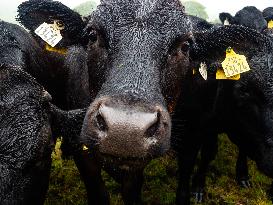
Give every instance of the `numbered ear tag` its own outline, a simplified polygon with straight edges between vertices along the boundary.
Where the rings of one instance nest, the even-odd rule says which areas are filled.
[[[223,69],[219,68],[218,67],[216,74],[216,79],[219,80],[239,80],[240,78],[240,74],[235,75],[231,77],[226,77],[224,72]]]
[[[34,32],[39,36],[47,43],[52,47],[53,47],[62,40],[62,36],[60,32],[60,29],[58,29],[58,25],[57,27],[55,21],[54,24],[50,24],[44,23],[39,26]]]
[[[224,25],[230,25],[230,24],[227,18],[226,18],[224,22]]]
[[[273,29],[273,20],[270,20],[268,23],[268,27],[269,29]]]
[[[205,81],[206,79],[207,81],[207,65],[205,63],[201,63],[200,65],[199,72]]]
[[[224,70],[225,76],[228,77],[234,76],[250,70],[250,68],[248,64],[245,56],[243,55],[236,54],[233,49],[229,47],[226,51],[226,57],[224,61],[222,62],[222,66]]]

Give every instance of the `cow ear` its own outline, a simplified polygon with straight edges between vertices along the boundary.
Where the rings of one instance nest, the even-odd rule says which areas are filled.
[[[262,13],[264,18],[265,18],[268,23],[270,20],[273,20],[273,7],[268,7],[264,9]]]
[[[231,24],[235,24],[235,18],[229,13],[227,13],[223,12],[219,14],[219,18],[223,25],[224,23],[224,25]]]
[[[262,52],[266,50],[272,49],[272,43],[270,39],[266,36],[262,34],[255,30],[245,27],[237,25],[232,25],[228,26],[224,26],[218,27],[213,29],[198,33],[194,33],[194,42],[191,48],[190,53],[190,58],[193,63],[208,62],[217,62],[221,61],[221,62],[225,59],[226,49],[230,47],[236,51],[250,58],[254,53],[258,51]]]
[[[83,21],[81,15],[59,2],[50,0],[30,0],[26,1],[19,5],[18,9],[18,13],[17,20],[35,36],[35,38],[41,40],[34,32],[41,24],[45,23],[52,24],[56,22],[60,23],[62,27],[61,33],[62,39],[58,45],[62,44],[61,45],[62,47],[66,47],[70,45],[79,43],[83,40],[82,35],[86,22]]]

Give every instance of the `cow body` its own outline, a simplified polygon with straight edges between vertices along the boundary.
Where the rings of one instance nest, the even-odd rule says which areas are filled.
[[[41,54],[40,48],[27,32],[18,26],[0,21],[0,28],[1,32],[0,39],[0,77],[1,81],[0,88],[0,123],[0,161],[1,173],[0,182],[1,186],[0,197],[1,204],[43,204],[48,186],[48,181],[51,163],[51,153],[55,145],[56,137],[60,135],[67,136],[71,133],[76,132],[80,133],[80,127],[75,126],[77,120],[82,121],[84,112],[79,111],[65,112],[60,110],[51,104],[51,97],[47,91],[30,75],[26,71],[37,77],[43,83],[52,86],[47,80],[50,79],[43,68],[48,68],[45,60]]]
[[[218,61],[208,65],[208,81],[203,80],[201,76],[192,76],[188,85],[184,85],[181,96],[182,102],[178,104],[175,115],[178,116],[179,120],[185,122],[181,131],[181,135],[174,133],[172,142],[174,148],[178,151],[180,171],[180,179],[177,202],[179,204],[189,204],[189,181],[198,151],[202,148],[201,163],[199,170],[192,180],[193,191],[197,192],[196,199],[201,200],[205,183],[204,179],[207,165],[215,156],[217,150],[217,146],[216,142],[218,133],[226,132],[230,138],[240,149],[239,160],[243,163],[237,167],[237,173],[243,174],[242,177],[247,176],[247,167],[244,167],[246,154],[257,163],[258,169],[268,176],[272,177],[272,159],[269,159],[272,153],[271,138],[272,140],[271,119],[271,94],[272,52],[270,39],[261,34],[261,36],[269,47],[265,46],[265,49],[253,51],[247,50],[241,52],[248,56],[251,71],[241,74],[241,78],[237,81],[227,80],[215,80],[217,68],[222,67]]]
[[[0,88],[1,92],[0,122],[0,142],[1,174],[0,181],[1,187],[0,198],[1,204],[43,204],[47,190],[51,165],[51,154],[55,144],[56,138],[60,134],[64,135],[71,132],[71,125],[76,131],[74,124],[76,120],[82,121],[84,111],[77,111],[65,112],[60,110],[51,104],[51,96],[30,75],[24,72],[21,68],[5,64],[1,64],[0,73],[1,84]]]
[[[51,160],[51,153],[54,147],[54,142],[51,134],[50,117],[50,113],[48,104],[50,99],[45,96],[42,87],[32,80],[22,70],[2,65],[0,69],[1,87],[1,108],[0,121],[1,133],[0,137],[1,175],[0,183],[1,185],[0,200],[2,204],[27,204],[32,203],[39,204],[43,204],[48,185]]]

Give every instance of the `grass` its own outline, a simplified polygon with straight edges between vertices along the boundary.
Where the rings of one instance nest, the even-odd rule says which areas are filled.
[[[249,167],[253,188],[249,189],[243,189],[237,186],[235,180],[235,165],[237,154],[237,147],[231,144],[225,135],[221,136],[219,152],[215,160],[212,164],[207,178],[206,197],[206,202],[202,204],[213,205],[272,205],[266,194],[266,190],[268,190],[272,180],[258,172],[254,163],[249,161]],[[62,160],[59,148],[59,144],[57,144],[53,159],[49,190],[47,196],[45,205],[82,205],[87,204],[85,190],[74,162],[70,160]],[[145,170],[145,181],[142,196],[145,204],[154,205],[162,204],[167,205],[174,204],[175,199],[176,181],[176,170],[177,166],[174,157],[170,156],[167,156],[154,160],[149,164]],[[103,176],[110,193],[111,201],[111,205],[121,205],[123,204],[119,190],[119,185],[108,175],[104,171]]]

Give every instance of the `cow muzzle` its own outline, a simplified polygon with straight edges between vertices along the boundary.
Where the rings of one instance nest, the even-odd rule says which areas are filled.
[[[171,122],[169,114],[161,105],[153,105],[129,103],[125,101],[117,101],[109,99],[100,99],[91,104],[86,116],[82,132],[84,137],[88,141],[95,142],[100,153],[106,155],[121,158],[128,158],[132,159],[137,158],[154,157],[163,154],[170,146],[170,136]]]

